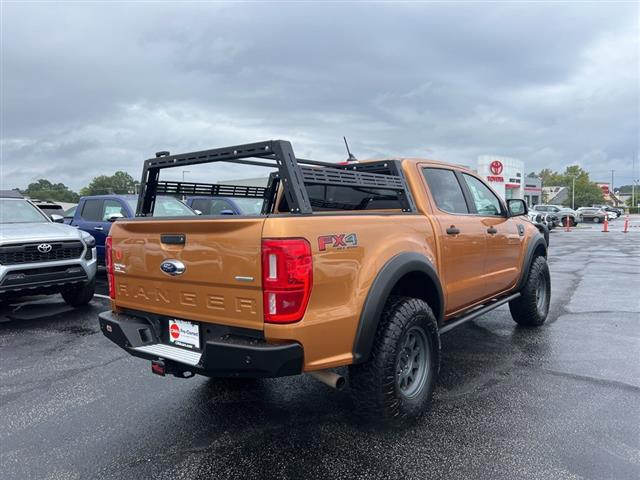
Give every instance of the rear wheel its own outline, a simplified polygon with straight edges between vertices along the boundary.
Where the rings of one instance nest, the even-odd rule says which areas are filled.
[[[594,217],[593,220],[594,223],[600,223],[600,218],[598,217]]]
[[[530,269],[528,277],[521,291],[521,295],[516,299],[509,302],[509,307],[512,317],[516,323],[525,326],[541,326],[546,320],[548,314],[550,302],[550,276],[547,262],[545,257],[539,256],[534,259]]]
[[[62,297],[68,305],[75,307],[85,306],[90,302],[94,295],[95,291],[95,278],[89,282],[75,286],[65,288],[61,293]]]
[[[417,418],[423,414],[430,400],[439,370],[440,354],[440,343],[436,319],[429,305],[422,300],[404,297],[395,297],[388,302],[381,319],[369,360],[362,364],[350,366],[349,373],[352,396],[361,413],[367,417],[385,421],[394,421]]]

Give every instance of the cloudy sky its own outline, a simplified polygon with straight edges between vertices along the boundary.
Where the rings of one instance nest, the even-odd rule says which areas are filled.
[[[592,3],[339,3],[314,4],[274,2],[249,3],[11,3],[3,0],[1,8],[2,62],[1,188],[23,187],[41,177],[79,189],[94,176],[124,169],[138,179],[143,160],[159,150],[180,152],[276,138],[290,139],[298,156],[329,160],[345,159],[342,136],[346,134],[357,157],[419,156],[475,166],[477,155],[494,154],[522,158],[527,172],[577,163],[591,171],[594,180],[609,180],[613,168],[617,185],[632,181],[632,159],[639,154],[640,109],[639,8],[636,2],[600,5]],[[256,176],[254,172],[207,166],[209,175],[221,179]],[[200,173],[186,172],[187,180],[200,178]]]

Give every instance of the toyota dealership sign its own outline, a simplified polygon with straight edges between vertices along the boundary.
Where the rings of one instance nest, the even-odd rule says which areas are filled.
[[[524,188],[524,166],[523,162],[517,159],[508,157],[486,155],[478,157],[478,173],[486,179],[496,192],[504,198],[523,198]]]

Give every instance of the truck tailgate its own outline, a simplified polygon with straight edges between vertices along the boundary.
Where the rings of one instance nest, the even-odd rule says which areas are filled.
[[[117,307],[156,313],[177,318],[255,329],[263,329],[263,311],[261,281],[261,238],[264,218],[235,217],[208,219],[207,218],[189,219],[116,221],[111,230]],[[184,273],[175,276],[165,273],[160,266],[168,260],[176,260],[185,265]],[[184,243],[173,243],[180,235],[184,236]]]

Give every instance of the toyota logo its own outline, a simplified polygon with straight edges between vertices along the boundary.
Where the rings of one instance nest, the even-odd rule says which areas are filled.
[[[490,169],[493,175],[499,175],[501,174],[503,170],[503,166],[502,162],[496,160],[490,163]]]
[[[52,250],[52,246],[50,244],[44,243],[37,246],[37,250],[41,253],[48,253]]]

